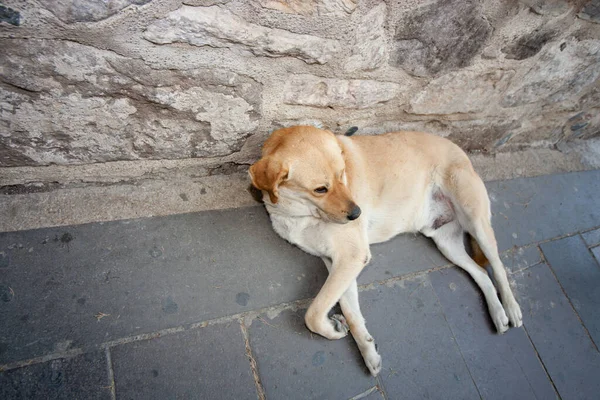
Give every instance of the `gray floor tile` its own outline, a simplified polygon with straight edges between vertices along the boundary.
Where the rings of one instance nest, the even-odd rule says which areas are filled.
[[[385,243],[371,245],[372,261],[363,271],[358,280],[360,284],[383,280],[429,269],[435,267],[449,264],[449,262],[439,251],[431,239],[429,239],[419,234],[406,234],[400,235]]]
[[[540,264],[515,275],[517,292],[523,309],[525,327],[540,357],[563,400],[580,399],[597,399],[600,392],[600,355],[596,350],[548,266],[544,264]]]
[[[447,324],[427,276],[426,275],[397,282],[388,286],[379,285],[374,289],[360,293],[360,303],[367,322],[367,326],[379,346],[379,351],[383,359],[383,368],[380,376],[389,399],[480,399],[477,391],[451,332]]]
[[[370,376],[352,338],[347,337],[340,340],[332,341],[310,333],[304,323],[305,309],[296,311],[285,311],[273,319],[263,316],[254,320],[249,328],[249,334],[252,350],[257,362],[261,379],[268,399],[348,399],[376,385],[375,379]]]
[[[502,254],[501,258],[505,267],[506,267],[509,274],[524,269],[542,262],[542,254],[537,246],[534,245],[529,247],[525,247],[513,248]]]
[[[320,259],[310,256],[281,239],[273,231],[265,211],[256,207],[250,208],[59,228],[0,234],[0,252],[4,253],[1,263],[6,264],[0,277],[0,330],[0,364],[54,352],[58,349],[74,348],[100,343],[118,338],[223,316],[288,301],[315,296],[325,279],[327,271]],[[99,312],[109,315],[98,321],[95,317]]]
[[[600,245],[600,229],[596,229],[596,230],[591,231],[581,234],[581,235],[588,246],[595,246]]]
[[[0,399],[8,400],[53,399],[111,399],[110,385],[108,375],[107,361],[103,350],[70,358],[53,360],[0,373]]]
[[[600,264],[600,246],[599,246],[591,249],[591,250],[595,257],[597,262]]]
[[[554,272],[560,284],[564,289],[596,344],[600,346],[600,267],[581,238],[577,235],[574,236],[542,244],[541,247],[548,263]]]
[[[4,271],[0,281],[0,317],[9,323],[0,325],[0,363],[38,356],[66,348],[83,347],[122,337],[240,312],[315,295],[324,281],[326,272],[322,262],[285,242],[273,232],[264,208],[254,208],[189,214],[129,221],[0,234],[0,263]],[[495,201],[494,207],[508,203],[512,213],[506,223],[501,216],[495,220],[499,242],[514,245],[511,232],[521,232],[533,226],[543,230],[535,239],[575,229],[582,229],[591,224],[599,225],[596,207],[589,207],[599,183],[599,171],[537,178],[489,184]],[[373,246],[374,260],[360,278],[361,283],[417,271],[444,264],[445,260],[426,238],[405,235],[385,244]],[[548,214],[559,208],[563,217],[557,220]],[[108,314],[98,322],[94,316],[99,313]]]
[[[493,224],[500,250],[504,251],[514,246],[520,246],[595,227],[600,225],[600,209],[597,205],[600,197],[600,170],[517,179],[506,181],[498,181],[486,183],[492,202]]]
[[[552,399],[556,397],[552,384],[548,378],[524,329],[520,328],[511,329],[503,335],[498,335],[489,316],[486,303],[478,287],[466,273],[455,268],[451,268],[429,274],[432,284],[469,369],[482,397],[486,399]]]
[[[231,322],[164,336],[156,339],[126,344],[111,349],[117,398],[124,399],[164,400],[175,399],[256,399],[257,395],[249,362],[246,356],[243,336],[238,322]]]

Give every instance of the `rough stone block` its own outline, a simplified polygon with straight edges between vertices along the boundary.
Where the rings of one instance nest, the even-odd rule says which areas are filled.
[[[3,5],[0,5],[0,20],[1,22],[5,22],[15,26],[19,26],[21,22],[21,17],[20,12],[11,8],[7,7]]]
[[[577,94],[587,87],[600,76],[600,40],[583,40],[579,41],[572,39],[559,43],[555,43],[547,48],[533,68],[520,79],[514,81],[508,89],[502,103],[503,107],[514,107],[537,102],[553,103],[563,101]]]
[[[450,70],[468,66],[472,60],[481,50],[493,29],[482,14],[480,2],[469,0],[440,0],[432,4],[427,4],[404,13],[399,20],[395,22],[394,49],[390,60],[392,65],[400,67],[417,76],[434,76]]]
[[[145,5],[153,0],[110,0],[106,1],[84,0],[71,1],[65,0],[41,0],[40,2],[44,7],[55,15],[64,22],[70,23],[79,22],[96,22],[107,18],[117,13],[123,9],[131,5]]]
[[[510,44],[501,49],[505,56],[505,58],[510,59],[523,60],[532,57],[541,51],[544,45],[553,39],[558,34],[556,31],[548,30],[535,30],[524,35],[517,39],[516,42]]]
[[[381,3],[369,11],[362,19],[358,25],[355,38],[352,49],[352,54],[348,60],[344,63],[344,70],[351,72],[361,70],[367,71],[376,69],[381,66],[387,61],[388,51],[386,40],[385,22],[387,16],[385,3]]]
[[[344,17],[353,12],[357,8],[356,0],[315,0],[311,1],[299,0],[259,0],[259,2],[262,7],[292,14],[311,15],[317,14],[320,15],[332,15],[336,17]]]
[[[490,71],[483,73],[471,70],[464,70],[456,72],[449,73],[432,81],[411,100],[411,112],[418,114],[445,114],[479,112],[494,106],[500,100],[502,92],[507,88],[510,80],[514,73],[510,71]]]
[[[284,91],[284,100],[285,104],[316,106],[323,107],[333,106],[345,108],[367,108],[392,99],[400,94],[402,87],[398,84],[390,82],[383,82],[371,80],[349,80],[322,78],[316,75],[296,75],[287,81]]]
[[[249,51],[258,56],[280,57],[285,56],[297,57],[308,63],[326,64],[340,49],[340,44],[335,40],[325,39],[314,36],[297,34],[280,29],[273,29],[249,23],[226,9],[217,6],[205,7],[184,6],[172,12],[165,18],[157,21],[148,27],[144,34],[144,38],[154,43],[163,44],[178,42],[188,43],[195,46],[207,46],[245,50]]]
[[[572,7],[567,0],[520,0],[521,3],[528,5],[533,12],[540,15],[555,16],[559,16],[569,11]]]
[[[256,130],[260,114],[262,85],[252,79],[226,70],[206,69],[192,69],[177,71],[151,68],[143,62],[68,41],[2,39],[5,57],[0,60],[0,66],[4,71],[0,79],[6,84],[0,91],[3,111],[1,118],[5,128],[0,153],[0,165],[7,166],[85,163],[106,161],[144,159],[174,159],[205,156],[222,156],[239,150],[247,137]]]
[[[578,15],[579,18],[590,21],[591,22],[600,23],[600,1],[596,0],[592,0],[587,2],[582,10]]]

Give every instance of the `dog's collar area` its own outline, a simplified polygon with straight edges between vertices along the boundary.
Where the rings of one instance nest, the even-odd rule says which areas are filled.
[[[350,127],[344,134],[344,136],[351,136],[355,134],[358,130],[358,127],[354,126],[352,127]]]

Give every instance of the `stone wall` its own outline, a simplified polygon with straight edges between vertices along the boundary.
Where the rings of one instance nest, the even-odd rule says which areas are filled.
[[[340,133],[356,124],[364,135],[402,129],[419,129],[449,137],[469,151],[503,151],[529,147],[550,147],[567,139],[592,137],[600,132],[600,0],[582,1],[548,0],[304,0],[104,0],[3,1],[0,17],[0,167],[85,164],[112,161],[204,158],[220,162],[244,164],[254,160],[266,135],[278,127],[300,124],[316,124]]]

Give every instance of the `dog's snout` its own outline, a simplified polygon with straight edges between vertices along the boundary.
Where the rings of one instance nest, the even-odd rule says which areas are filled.
[[[355,205],[354,206],[350,211],[347,216],[348,219],[350,220],[354,220],[358,218],[361,214],[361,210],[359,206]]]

